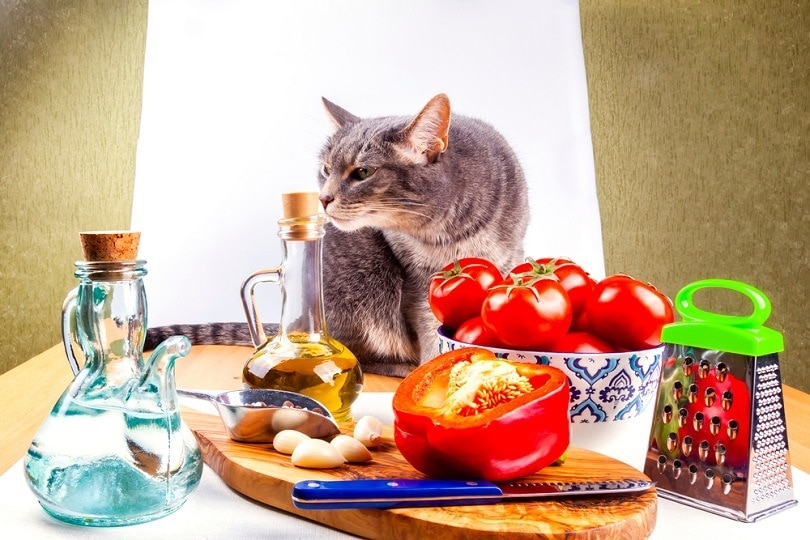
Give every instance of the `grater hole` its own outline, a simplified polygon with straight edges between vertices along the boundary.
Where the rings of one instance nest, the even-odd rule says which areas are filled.
[[[666,445],[667,449],[670,453],[674,452],[677,447],[678,443],[678,437],[676,432],[670,432],[667,437]]]
[[[692,452],[693,440],[691,436],[688,435],[683,438],[682,442],[682,446],[681,450],[684,457],[688,457]]]
[[[672,397],[676,402],[680,400],[683,395],[683,383],[680,381],[674,381],[672,388]]]
[[[733,477],[730,473],[726,472],[721,476],[722,484],[723,488],[722,489],[724,495],[728,495],[731,489],[733,481]]]
[[[727,429],[727,435],[729,439],[734,440],[737,436],[739,429],[739,424],[737,420],[732,419],[728,422]]]
[[[722,443],[718,443],[715,448],[715,460],[718,466],[723,466],[725,462],[726,451],[726,447]]]
[[[689,478],[690,484],[694,484],[697,480],[699,470],[696,464],[690,464],[688,468],[689,474]]]
[[[707,489],[711,489],[713,487],[715,478],[715,474],[713,469],[709,468],[707,469],[706,469],[704,473],[706,480],[706,487]]]
[[[684,408],[680,408],[678,412],[678,423],[679,427],[684,427],[686,423],[688,415],[688,411]]]
[[[689,402],[690,403],[694,403],[697,401],[698,397],[698,387],[696,384],[692,384],[689,386],[687,398]]]
[[[664,424],[668,424],[672,419],[673,413],[673,409],[672,405],[668,404],[663,407],[662,414],[662,420]]]
[[[733,401],[733,395],[730,390],[726,390],[722,395],[721,404],[722,409],[727,411],[731,408]]]
[[[672,474],[674,479],[678,479],[680,476],[682,472],[683,468],[683,464],[679,459],[675,459],[672,464]]]
[[[705,390],[704,397],[704,402],[707,407],[713,407],[716,397],[716,393],[715,389],[710,387]]]
[[[710,433],[716,436],[720,432],[721,424],[721,418],[718,416],[713,416],[710,421],[709,428]]]
[[[706,360],[704,360],[700,362],[700,363],[698,371],[698,376],[699,378],[703,378],[707,377],[710,370],[710,363]]]
[[[698,448],[698,456],[701,461],[706,461],[708,457],[710,445],[708,441],[704,440],[699,443]]]
[[[696,412],[693,418],[693,427],[695,431],[700,431],[703,427],[705,419],[704,413],[700,412]]]
[[[690,356],[686,356],[683,361],[683,371],[686,376],[690,376],[694,369],[694,365],[695,359]]]
[[[725,380],[728,373],[728,366],[722,362],[717,364],[715,371],[715,377],[718,382],[722,382]]]

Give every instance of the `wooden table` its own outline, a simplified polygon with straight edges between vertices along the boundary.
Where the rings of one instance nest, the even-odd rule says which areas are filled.
[[[0,417],[0,475],[6,471],[25,454],[36,431],[73,377],[65,357],[63,346],[57,345],[0,376],[0,409],[3,413]],[[230,390],[241,388],[241,369],[253,349],[246,347],[209,346],[195,345],[189,356],[178,360],[176,364],[177,385],[181,387]],[[807,421],[810,416],[810,395],[785,385],[784,398],[792,465],[810,474],[810,426]],[[400,379],[369,375],[365,377],[364,391],[394,391]]]
[[[0,474],[4,473],[25,454],[37,430],[51,410],[56,401],[74,378],[66,359],[64,349],[60,343],[0,376],[0,410],[5,411],[0,417]],[[188,357],[177,359],[176,368],[177,385],[184,388],[229,390],[242,388],[241,377],[242,368],[254,349],[250,347],[195,345]],[[367,374],[364,378],[364,391],[379,392],[395,390],[400,379]]]

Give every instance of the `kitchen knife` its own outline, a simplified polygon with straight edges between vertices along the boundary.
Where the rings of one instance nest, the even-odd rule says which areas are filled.
[[[380,479],[376,480],[339,480],[331,481],[307,480],[296,483],[293,488],[292,499],[295,506],[304,509],[323,509],[388,508],[493,504],[505,499],[611,495],[644,491],[654,486],[651,481],[644,479],[628,479],[612,481],[586,482],[523,482],[495,483],[482,481],[411,479]]]

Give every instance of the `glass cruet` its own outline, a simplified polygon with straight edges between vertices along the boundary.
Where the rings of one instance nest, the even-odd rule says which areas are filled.
[[[283,193],[284,217],[278,222],[282,248],[282,264],[278,267],[253,272],[243,283],[241,293],[255,352],[243,368],[243,382],[247,388],[270,388],[297,392],[309,396],[323,404],[339,422],[351,420],[351,406],[362,390],[363,374],[357,358],[345,345],[330,336],[327,329],[322,288],[322,257],[325,216],[318,211],[317,193]],[[256,306],[254,287],[261,282],[280,283],[282,298],[281,312],[278,334],[268,339],[265,335]]]
[[[190,342],[183,336],[171,337],[159,345],[147,361],[143,360],[142,349],[147,327],[147,306],[143,278],[146,273],[144,260],[135,260],[139,233],[123,232],[81,233],[86,260],[74,263],[79,284],[66,298],[62,311],[63,340],[67,356],[75,377],[38,430],[24,459],[24,472],[29,486],[46,512],[59,520],[78,525],[95,526],[119,526],[151,521],[178,509],[200,482],[202,471],[201,451],[193,434],[181,419],[178,408],[174,372],[174,361],[190,352]],[[84,359],[81,368],[77,355]]]

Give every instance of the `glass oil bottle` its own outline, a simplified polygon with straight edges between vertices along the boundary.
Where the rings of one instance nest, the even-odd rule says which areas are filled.
[[[325,318],[322,284],[322,257],[325,216],[318,212],[319,203],[316,193],[283,193],[284,218],[279,221],[279,234],[282,244],[282,262],[280,266],[255,272],[244,281],[241,291],[243,303],[255,351],[244,367],[242,375],[244,385],[249,388],[269,388],[296,392],[309,396],[323,404],[339,422],[351,420],[351,406],[362,390],[363,374],[357,358],[346,346],[329,335]],[[268,339],[265,335],[256,306],[254,287],[261,282],[280,283],[282,298],[281,314],[278,334]]]
[[[66,297],[62,314],[63,340],[68,361],[75,376],[37,432],[24,459],[24,471],[27,482],[43,509],[56,519],[77,525],[101,527],[129,525],[153,520],[176,511],[200,483],[203,467],[201,452],[192,432],[182,421],[177,400],[174,371],[175,361],[190,352],[190,342],[183,336],[172,336],[159,345],[147,361],[143,360],[142,349],[147,325],[147,309],[143,277],[146,273],[145,261],[135,259],[139,233],[107,231],[81,234],[86,261],[77,261],[75,274],[81,283]]]

